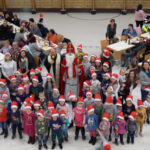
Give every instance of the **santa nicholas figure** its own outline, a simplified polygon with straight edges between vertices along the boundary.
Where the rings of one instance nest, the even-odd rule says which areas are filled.
[[[67,47],[67,50],[66,57],[62,60],[60,72],[60,87],[61,93],[62,95],[63,93],[68,101],[68,93],[71,91],[76,95],[82,96],[82,90],[84,78],[84,69],[81,61],[75,54],[75,49],[71,42],[69,43]]]

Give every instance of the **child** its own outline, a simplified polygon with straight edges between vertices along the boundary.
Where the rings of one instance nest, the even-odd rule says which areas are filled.
[[[35,69],[32,68],[30,71],[30,80],[31,82],[34,75],[35,77]]]
[[[90,82],[91,82],[90,90],[92,91],[93,95],[98,94],[100,94],[101,87],[101,83],[100,83],[98,79],[97,81],[97,74],[94,72],[92,72],[92,78]]]
[[[9,95],[7,96],[10,97],[9,89],[6,85],[7,83],[6,79],[2,79],[1,77],[0,82],[0,97],[1,99],[1,95],[4,91],[5,92]]]
[[[38,113],[41,107],[41,102],[39,101],[35,101],[33,105],[34,109],[34,112],[37,119],[38,117]]]
[[[95,54],[92,54],[90,58],[90,62],[92,66],[95,66],[95,62],[97,57]]]
[[[7,108],[8,107],[4,106],[4,102],[1,98],[0,100],[0,126],[2,129],[2,133],[1,131],[0,135],[4,135],[4,138],[7,138],[8,134],[7,121]]]
[[[29,137],[28,144],[31,144],[29,143],[34,144],[35,142],[35,116],[34,112],[31,111],[31,104],[29,103],[28,102],[25,106],[25,111],[23,113],[23,125],[24,133],[28,135]]]
[[[59,118],[59,115],[57,110],[56,109],[52,109],[52,118],[50,120],[50,124],[49,122],[52,133],[51,136],[52,134],[52,139],[51,137],[52,141],[52,149],[54,149],[56,145],[56,135],[57,137],[60,149],[64,148],[62,146],[62,135],[61,128],[63,124],[62,120]]]
[[[99,125],[99,128],[102,134],[107,141],[109,139],[110,131],[110,126],[109,117],[109,113],[104,113],[103,116],[102,120]]]
[[[15,75],[12,75],[9,77],[10,81],[9,89],[10,93],[10,97],[11,101],[15,101],[16,100],[17,90],[18,87],[16,77]]]
[[[83,62],[82,62],[84,69],[84,79],[87,80],[88,80],[88,74],[90,70],[91,65],[88,59],[88,53],[84,53],[83,58]]]
[[[92,96],[92,91],[87,91],[86,96],[86,98],[84,100],[84,106],[86,109],[89,105],[93,105],[94,106],[95,105],[95,101],[93,97]]]
[[[38,118],[35,123],[35,136],[38,137],[39,150],[43,149],[42,148],[42,143],[43,141],[43,145],[45,149],[49,148],[47,146],[47,138],[46,138],[48,134],[48,122],[44,117],[44,110],[39,110],[38,113]]]
[[[111,85],[113,88],[113,92],[116,96],[116,92],[118,88],[118,74],[114,73],[111,75]]]
[[[136,114],[135,110],[134,112],[133,110],[129,116],[128,115],[129,119],[127,121],[127,133],[128,131],[127,138],[127,144],[129,144],[130,143],[130,139],[132,144],[134,144],[134,139],[135,133],[137,129]]]
[[[46,76],[46,82],[44,87],[44,91],[46,99],[47,102],[51,100],[53,91],[53,87],[52,74],[50,73],[49,72]]]
[[[94,112],[94,107],[91,105],[90,104],[87,108],[87,113],[85,123],[87,124],[87,128],[89,132],[90,136],[90,140],[89,143],[93,145],[97,144],[96,143],[96,131],[98,127],[98,120],[97,116]]]
[[[81,43],[79,46],[78,44],[77,51],[79,52],[76,53],[77,57],[78,57],[82,60],[80,61],[83,61],[83,57],[84,53],[82,50],[83,50],[82,45]]]
[[[101,58],[96,58],[95,65],[95,71],[97,75],[97,79],[100,81],[102,77],[101,76],[102,67]]]
[[[119,81],[120,85],[121,83],[125,83],[126,81],[126,70],[123,68],[122,67],[119,73]]]
[[[22,73],[21,69],[20,69],[16,71],[16,75],[17,85],[20,85],[22,82]]]
[[[143,133],[142,133],[144,121],[147,119],[146,110],[144,107],[144,105],[142,101],[140,100],[138,100],[138,104],[137,102],[138,106],[138,108],[136,110],[137,115],[136,118],[138,128],[137,131],[136,135],[140,134],[138,135],[143,136]]]
[[[56,107],[56,108],[58,111],[60,115],[61,110],[64,110],[65,112],[65,118],[68,119],[70,118],[70,111],[69,106],[66,102],[65,104],[65,99],[64,95],[61,95],[59,98],[59,102]]]
[[[87,81],[84,81],[83,85],[82,94],[85,100],[86,96],[86,93],[89,89],[90,91],[91,82],[89,80],[85,80]]]
[[[68,139],[68,127],[70,123],[68,119],[65,118],[65,114],[66,115],[64,110],[61,110],[60,115],[60,117],[63,123],[61,127],[62,133],[62,141],[66,141],[67,143]]]
[[[148,94],[146,100],[145,102],[144,100],[144,105],[146,109],[147,117],[147,124],[150,124],[149,118],[150,116],[150,94]]]
[[[122,112],[122,103],[120,99],[122,98],[120,97],[118,97],[116,104],[117,115],[119,112]]]
[[[43,110],[46,110],[47,106],[47,104],[44,93],[42,92],[40,92],[39,95],[39,101],[41,102],[41,106]]]
[[[15,101],[13,101],[11,105],[11,111],[12,109],[11,113],[11,117],[12,129],[12,138],[13,140],[16,136],[16,129],[18,129],[19,137],[21,140],[22,138],[22,129],[21,118],[20,111],[18,109],[18,103]]]
[[[37,67],[35,70],[35,75],[38,77],[39,83],[40,84],[42,85],[43,84],[43,80],[41,75],[42,67]]]
[[[29,95],[29,91],[30,83],[29,78],[27,74],[24,74],[23,77],[23,82],[24,88],[26,95]]]
[[[135,111],[135,105],[133,103],[133,96],[132,95],[128,95],[127,99],[126,97],[126,102],[127,103],[123,104],[123,111],[124,117],[127,122],[128,119],[129,114],[130,115],[132,111]]]
[[[60,94],[57,86],[56,85],[53,89],[52,97],[51,100],[54,104],[55,109],[57,105],[59,100]]]
[[[116,107],[113,103],[113,99],[112,96],[108,96],[106,99],[106,101],[104,105],[104,110],[103,108],[104,112],[105,113],[109,113],[110,128],[109,142],[110,141],[112,140],[111,136],[112,130],[112,124],[114,121],[116,117]]]
[[[75,95],[70,91],[68,94],[68,98],[71,102],[72,103],[72,107],[73,109],[76,105],[77,99],[76,95]]]
[[[101,120],[102,120],[103,106],[102,101],[100,95],[101,94],[95,94],[95,107],[94,105],[95,109],[95,114],[97,115],[98,119],[98,123],[99,125]]]
[[[124,145],[123,136],[126,132],[126,128],[127,124],[125,120],[124,119],[123,113],[121,112],[119,112],[117,116],[117,118],[113,124],[114,131],[115,133],[115,142],[114,142],[117,146],[118,144],[118,139],[120,135],[120,142],[123,146]]]
[[[30,95],[33,94],[35,95],[35,99],[37,100],[39,96],[39,93],[43,91],[43,87],[39,84],[38,77],[37,76],[33,76],[32,79],[32,84],[30,85],[29,92]]]
[[[84,140],[86,139],[85,134],[85,130],[84,126],[85,122],[85,114],[84,101],[83,97],[79,97],[77,104],[77,106],[73,109],[74,115],[75,130],[75,140],[79,139],[78,138],[79,132],[81,129],[82,139]]]

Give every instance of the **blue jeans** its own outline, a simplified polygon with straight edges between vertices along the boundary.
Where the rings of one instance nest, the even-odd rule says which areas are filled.
[[[7,122],[0,122],[0,126],[3,130],[8,131],[7,124]]]
[[[145,101],[148,94],[148,92],[144,90],[141,89],[141,96],[143,103]]]
[[[62,138],[64,139],[68,139],[68,131],[62,131]]]
[[[146,110],[147,118],[147,120],[149,120],[150,114],[150,110]]]
[[[42,141],[44,145],[45,144],[47,143],[46,135],[42,134],[39,134],[38,137],[38,141],[39,145],[42,145]]]
[[[135,131],[128,131],[127,138],[127,143],[130,143],[130,139],[132,144],[133,142],[134,144],[134,139]]]

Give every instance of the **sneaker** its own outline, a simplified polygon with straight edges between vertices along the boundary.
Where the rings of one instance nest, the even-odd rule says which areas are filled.
[[[123,141],[119,143],[123,144],[121,145],[124,145],[124,142]]]
[[[143,133],[141,132],[138,134],[142,137],[143,137]]]
[[[42,149],[42,145],[39,145],[38,150],[41,150]]]
[[[75,140],[78,140],[78,138],[79,137],[75,136]]]
[[[15,139],[16,136],[14,135],[13,134],[12,139]]]
[[[62,144],[59,144],[60,149],[63,149]]]
[[[57,146],[56,145],[54,142],[52,145],[52,149],[53,149]]]
[[[84,136],[83,135],[82,140],[86,140],[86,136]]]
[[[45,144],[43,145],[45,149],[48,149],[47,145]]]

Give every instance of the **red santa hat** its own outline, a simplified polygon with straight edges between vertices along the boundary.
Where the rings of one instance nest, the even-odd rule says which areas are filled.
[[[40,107],[41,106],[41,102],[39,101],[35,101],[34,103],[34,107]]]
[[[35,75],[35,70],[32,68],[30,71],[30,75]]]
[[[24,73],[23,78],[24,81],[29,80],[29,78],[27,74],[25,74]]]
[[[32,94],[31,93],[30,98],[32,101],[35,101],[35,96],[36,95]]]
[[[4,102],[0,97],[0,103],[2,103],[3,105]]]
[[[38,82],[39,80],[38,81],[38,76],[34,75],[32,79],[32,81],[34,81]]]
[[[112,51],[110,48],[106,48],[105,47],[104,52],[109,51],[109,52]]]
[[[117,118],[121,119],[125,119],[124,118],[123,112],[119,112],[117,116]]]
[[[47,104],[48,109],[53,109],[54,107],[54,106],[53,102],[49,101]]]
[[[60,112],[60,116],[65,116],[66,114],[64,110],[61,110]]]
[[[10,75],[12,76],[9,76],[10,81],[16,80],[16,76],[14,75]]]
[[[128,118],[135,120],[137,113],[134,111],[132,111],[130,115],[129,114]]]
[[[133,99],[133,96],[132,95],[128,95],[126,99],[126,101],[131,101],[132,103]]]
[[[95,111],[94,110],[94,106],[93,105],[89,105],[87,108],[88,113],[91,112]]]
[[[138,99],[137,103],[138,105],[138,107],[144,107],[144,104],[142,100]]]
[[[67,50],[66,48],[67,53],[75,53],[75,49],[72,43],[69,43],[67,46]]]
[[[104,76],[106,76],[110,78],[111,77],[111,73],[109,72],[105,73]]]
[[[77,97],[73,94],[74,93],[70,91],[68,94],[68,98],[71,99]]]
[[[110,51],[104,51],[103,56],[104,57],[108,59],[110,56]]]
[[[43,18],[43,14],[41,12],[40,14],[40,18]]]
[[[85,80],[83,84],[87,86],[88,87],[92,86],[91,85],[91,82],[88,80],[86,80],[86,82]]]
[[[45,114],[44,110],[39,110],[37,114],[39,116],[40,116],[44,118],[44,112]]]
[[[88,53],[84,53],[83,58],[87,57],[88,59]]]
[[[35,99],[34,98],[30,97],[30,102],[33,106]]]
[[[2,99],[4,97],[8,97],[8,93],[4,91],[1,95]]]
[[[56,91],[60,92],[59,91],[59,90],[57,86],[54,86],[53,90]]]
[[[25,109],[31,109],[31,105],[32,104],[29,103],[25,104]]]
[[[104,112],[103,117],[102,119],[108,121],[109,121],[109,113],[105,113]]]
[[[101,63],[101,58],[96,58],[96,61],[94,62],[98,62]]]
[[[113,73],[111,77],[113,79],[118,80],[118,74],[114,73]]]
[[[97,58],[97,55],[96,54],[92,54],[91,57],[93,57]]]
[[[7,55],[11,56],[11,55],[8,51],[6,54],[5,52],[5,57]]]
[[[58,116],[57,117],[59,116],[57,109],[52,109],[52,117]]]
[[[59,102],[62,102],[60,101],[65,102],[65,98],[64,95],[61,95],[59,98]]]
[[[92,71],[92,75],[90,76],[94,77],[92,76],[97,76],[96,72],[94,71]]]
[[[103,66],[107,66],[105,67],[109,68],[109,62],[105,62],[104,61]]]
[[[15,101],[14,100],[11,104],[11,109],[16,108],[18,108],[18,103]]]
[[[80,46],[79,44],[77,48],[82,49],[83,46],[82,45],[81,43]]]
[[[24,86],[25,85],[21,84],[18,86],[18,90],[24,90]]]
[[[118,97],[116,104],[116,106],[122,106],[122,102],[121,99],[120,101],[121,97]]]
[[[0,84],[5,85],[6,85],[7,82],[6,79],[2,79],[1,77],[0,82]]]
[[[150,85],[148,85],[145,87],[145,91],[146,91],[150,92]]]
[[[106,99],[105,103],[109,105],[109,104],[113,104],[113,97],[111,96],[107,96]]]
[[[86,96],[87,94],[92,96],[92,91],[89,90],[86,92]]]
[[[95,101],[102,101],[101,98],[100,94],[95,94]]]
[[[42,71],[42,67],[38,67],[34,70],[41,72]]]
[[[108,142],[104,142],[103,144],[104,150],[111,150],[111,146]]]
[[[22,74],[22,73],[21,69],[20,69],[16,71],[16,74]]]
[[[47,73],[46,77],[52,79],[52,74],[51,73]]]
[[[78,103],[82,103],[83,105],[84,101],[83,97],[79,97],[78,102]]]
[[[27,97],[24,102],[24,104],[30,103],[30,97]]]

